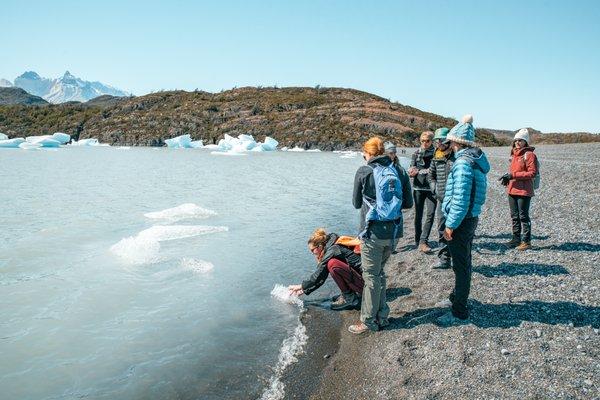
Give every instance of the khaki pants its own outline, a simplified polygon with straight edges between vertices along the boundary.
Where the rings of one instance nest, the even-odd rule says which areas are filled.
[[[398,243],[397,239],[393,245],[391,239],[378,239],[373,237],[369,239],[365,238],[361,240],[361,251],[362,273],[364,284],[362,300],[360,320],[372,330],[377,331],[380,323],[386,323],[390,311],[386,301],[386,279],[384,271],[384,266],[392,251]]]

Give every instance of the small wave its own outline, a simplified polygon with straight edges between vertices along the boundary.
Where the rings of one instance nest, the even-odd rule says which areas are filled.
[[[280,400],[284,398],[285,394],[285,384],[280,380],[286,368],[293,363],[297,362],[299,357],[304,351],[304,347],[307,342],[308,338],[305,327],[298,316],[298,323],[292,335],[284,340],[278,356],[278,361],[274,369],[274,374],[270,379],[268,387],[261,396],[261,400]],[[277,284],[271,292],[271,296],[285,303],[297,305],[303,311],[303,302],[296,296],[291,295],[289,289],[285,286]]]
[[[208,226],[198,225],[194,226],[180,225],[174,225],[172,226],[153,226],[140,232],[135,236],[128,237],[121,240],[110,248],[111,252],[123,259],[126,263],[135,265],[142,264],[151,263],[159,261],[158,255],[161,241],[175,240],[214,233],[228,231],[228,227],[222,226]]]
[[[192,259],[186,258],[181,259],[181,267],[187,270],[190,270],[200,274],[206,274],[214,269],[214,265],[208,261]]]
[[[193,203],[186,203],[175,207],[166,209],[159,211],[147,213],[144,216],[151,219],[164,219],[172,222],[190,218],[202,219],[217,215],[215,211],[203,208]]]

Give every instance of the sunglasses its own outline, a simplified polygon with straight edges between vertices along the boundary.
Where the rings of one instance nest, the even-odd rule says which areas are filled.
[[[428,143],[432,141],[429,139],[423,139],[419,141],[422,143]]]
[[[310,252],[316,255],[320,252],[319,248],[317,247],[312,247],[314,248],[309,248]]]

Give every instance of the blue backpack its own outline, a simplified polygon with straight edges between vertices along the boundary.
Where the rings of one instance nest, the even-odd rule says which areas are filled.
[[[370,208],[366,215],[366,221],[368,226],[369,221],[396,221],[402,218],[402,185],[396,169],[393,163],[387,166],[376,164],[373,168],[373,176],[375,183],[376,193],[376,197],[375,201],[362,198]]]

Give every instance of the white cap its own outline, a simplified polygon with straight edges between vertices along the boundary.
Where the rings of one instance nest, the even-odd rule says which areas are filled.
[[[521,128],[515,135],[513,141],[515,141],[521,139],[526,141],[529,146],[531,144],[530,139],[530,137],[528,129],[524,128]]]

